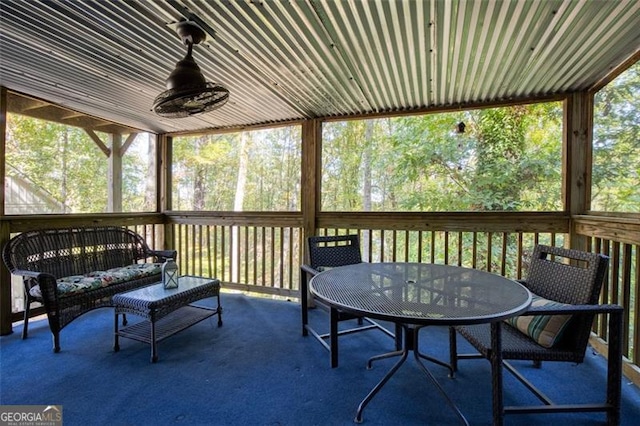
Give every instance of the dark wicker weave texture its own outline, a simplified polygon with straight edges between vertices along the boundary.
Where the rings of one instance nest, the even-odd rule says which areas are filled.
[[[85,292],[59,297],[56,280],[63,277],[107,270],[112,268],[121,267],[148,260],[161,261],[169,257],[175,258],[177,251],[152,251],[141,236],[125,228],[108,226],[37,230],[24,232],[11,239],[3,248],[3,261],[11,273],[23,277],[25,292],[25,313],[22,337],[26,338],[28,334],[28,324],[31,303],[38,302],[43,304],[47,315],[54,342],[54,352],[60,352],[59,335],[61,329],[79,316],[95,308],[111,306],[111,297],[115,294],[144,286],[160,280],[160,274],[154,275]],[[28,291],[36,285],[40,286],[42,298],[32,296]]]
[[[131,313],[153,321],[157,321],[174,311],[191,303],[209,297],[219,297],[220,283],[218,279],[206,279],[196,278],[203,281],[203,284],[185,291],[181,291],[173,293],[169,293],[164,297],[154,300],[149,300],[139,299],[127,293],[116,295],[113,300],[117,313]]]
[[[527,279],[522,282],[531,292],[542,297],[570,305],[558,307],[542,307],[530,308],[525,315],[552,314],[572,314],[572,318],[558,343],[551,348],[542,347],[526,335],[506,323],[501,326],[501,339],[502,349],[499,357],[492,353],[490,325],[478,325],[451,328],[451,364],[456,370],[458,358],[472,358],[477,356],[457,354],[455,335],[456,331],[466,339],[479,351],[480,355],[492,361],[494,404],[494,424],[502,424],[502,414],[525,412],[606,411],[609,424],[618,424],[620,405],[621,355],[621,332],[622,308],[616,305],[598,305],[598,299],[608,266],[608,257],[603,255],[541,245],[536,245]],[[500,367],[495,364],[497,360],[532,360],[538,365],[543,361],[560,361],[578,363],[583,362],[595,314],[609,315],[609,372],[607,380],[607,401],[603,404],[560,406],[540,395],[538,390],[529,382],[530,388],[546,406],[540,407],[503,407],[502,402],[502,384]],[[502,364],[521,381],[526,380],[506,361]]]
[[[222,326],[222,308],[220,302],[220,280],[191,276],[183,276],[179,278],[180,283],[177,289],[165,289],[161,283],[139,290],[118,294],[113,297],[113,303],[115,307],[115,333],[114,350],[119,351],[119,340],[120,336],[151,344],[151,362],[156,362],[158,358],[157,344],[162,340],[214,315],[218,315],[218,327]],[[146,320],[129,326],[118,329],[118,315],[129,313],[145,318]],[[190,305],[191,303],[214,296],[217,300],[217,307],[213,308],[202,306]]]
[[[332,368],[338,367],[338,335],[348,334],[376,328],[395,339],[395,335],[369,318],[356,316],[336,309],[331,317],[330,333],[320,334],[308,323],[308,316],[309,300],[311,296],[308,289],[309,279],[324,270],[331,268],[360,263],[362,262],[359,240],[358,235],[344,235],[342,236],[312,236],[307,239],[310,264],[301,266],[301,287],[302,335],[307,336],[310,332],[330,353],[330,363]],[[338,321],[357,319],[358,327],[338,332],[337,327]],[[396,345],[397,349],[401,346],[400,333],[397,333]],[[330,309],[318,300],[315,300],[315,304],[325,309]],[[329,338],[329,344],[325,340]],[[366,321],[366,326],[362,323]]]

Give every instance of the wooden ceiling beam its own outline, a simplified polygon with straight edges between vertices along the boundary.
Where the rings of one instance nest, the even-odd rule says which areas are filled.
[[[55,122],[65,125],[109,133],[116,134],[128,134],[140,132],[140,130],[106,120],[76,111],[55,105],[44,100],[39,99],[8,91],[7,94],[7,112],[13,113],[47,121]]]

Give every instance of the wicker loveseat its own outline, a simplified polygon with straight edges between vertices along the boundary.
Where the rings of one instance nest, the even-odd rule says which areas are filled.
[[[112,226],[99,227],[84,227],[27,231],[12,238],[3,248],[3,261],[11,273],[23,277],[25,296],[24,322],[22,338],[27,338],[30,309],[32,302],[43,303],[53,337],[54,352],[60,352],[59,332],[71,321],[90,310],[111,305],[112,295],[148,285],[161,280],[161,263],[167,258],[176,258],[176,250],[152,251],[141,236],[129,229]]]

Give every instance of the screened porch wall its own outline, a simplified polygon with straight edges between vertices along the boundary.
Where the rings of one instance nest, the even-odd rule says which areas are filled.
[[[609,273],[602,292],[602,303],[618,303],[625,307],[625,374],[636,383],[640,383],[638,365],[640,361],[640,302],[636,296],[640,285],[640,226],[637,221],[624,218],[582,215],[573,217],[560,213],[537,213],[393,214],[324,213],[317,216],[318,235],[357,233],[360,237],[364,258],[371,262],[391,261],[428,262],[477,268],[517,279],[526,277],[532,247],[537,243],[567,246],[571,228],[578,235],[587,238],[588,249],[606,254],[611,258]],[[303,260],[304,233],[301,213],[229,213],[222,213],[106,215],[97,218],[57,216],[46,219],[36,217],[4,220],[4,229],[13,234],[29,229],[102,224],[126,226],[145,236],[152,248],[175,247],[179,253],[178,261],[181,273],[215,277],[221,280],[225,289],[298,300],[299,294],[299,267]],[[594,325],[593,346],[606,355],[606,322],[599,320]],[[12,322],[21,320],[23,312],[15,310],[10,317]]]
[[[590,147],[592,94],[581,92],[566,97],[563,151],[563,194],[565,209],[561,212],[488,212],[388,213],[322,212],[319,207],[320,195],[322,119],[307,120],[302,123],[301,196],[301,212],[176,212],[171,210],[171,136],[159,135],[157,213],[121,213],[89,215],[0,216],[0,242],[3,246],[12,235],[29,229],[97,225],[115,225],[126,226],[144,234],[152,248],[177,248],[181,273],[217,277],[226,289],[297,298],[299,290],[299,265],[304,262],[304,240],[308,235],[354,233],[360,234],[365,259],[369,261],[419,261],[474,267],[513,278],[526,277],[528,257],[534,244],[540,243],[599,251],[612,256],[608,279],[603,291],[603,301],[623,304],[628,337],[624,355],[630,360],[625,372],[639,383],[636,365],[640,362],[640,323],[636,314],[640,309],[636,294],[640,285],[640,223],[638,216],[611,215],[607,217],[589,213]],[[8,272],[2,267],[0,287],[0,334],[11,333],[13,322],[20,320],[21,312],[12,312],[7,299],[12,297]],[[606,353],[607,336],[600,322],[595,327],[599,352]]]

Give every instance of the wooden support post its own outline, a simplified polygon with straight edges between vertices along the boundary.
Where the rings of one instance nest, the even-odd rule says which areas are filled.
[[[308,120],[303,122],[302,127],[302,155],[301,186],[302,190],[301,197],[301,201],[303,220],[304,241],[309,236],[315,235],[316,231],[316,216],[319,209],[320,201],[321,159],[321,134],[322,126],[320,120]],[[305,249],[304,262],[308,262],[308,255]]]
[[[111,148],[107,147],[93,130],[89,129],[84,129],[87,134],[101,151],[105,154],[109,161],[107,186],[108,198],[107,212],[122,212],[122,157],[135,137],[136,133],[132,133],[127,140],[124,149],[122,146],[122,135],[118,134],[110,134],[111,144]]]
[[[0,269],[0,335],[12,334],[12,285],[11,274],[3,263]],[[10,238],[9,222],[3,221],[0,224],[0,247],[4,247],[8,242]]]
[[[0,219],[5,216],[5,183],[6,167],[6,137],[7,127],[6,123],[7,107],[7,91],[5,87],[0,87],[0,160],[0,182],[3,189],[0,193]]]
[[[590,208],[590,197],[592,152],[593,94],[586,92],[578,92],[568,96],[565,102],[564,115],[563,161],[565,170],[563,180],[563,196],[566,210],[571,216],[585,214]],[[575,233],[572,222],[570,229],[569,244],[570,249],[588,250],[586,237],[579,236]]]
[[[0,335],[12,334],[12,299],[11,276],[5,265],[0,266]],[[5,189],[5,159],[6,125],[7,103],[7,93],[6,88],[0,86],[0,182]],[[8,223],[4,220],[5,212],[4,208],[5,202],[5,190],[0,191],[0,221],[0,248],[4,247],[10,238],[10,231]]]
[[[321,160],[321,135],[322,127],[321,120],[307,120],[302,123],[302,157],[301,180],[301,205],[303,220],[303,234],[302,238],[303,246],[302,255],[302,263],[309,263],[309,256],[306,246],[306,241],[307,237],[315,235],[316,231],[316,219],[320,204]],[[313,298],[307,293],[308,307],[314,307]],[[307,274],[301,274],[302,278]],[[300,288],[306,288],[300,284]]]
[[[118,134],[111,134],[111,147],[109,159],[108,198],[108,212],[122,212],[122,158],[121,153],[122,135]]]
[[[159,196],[158,203],[161,214],[172,209],[172,188],[171,184],[172,176],[172,138],[164,134],[158,136],[159,149],[158,174],[159,178],[157,184]],[[164,230],[164,249],[175,249],[173,230],[173,225],[165,221]]]

